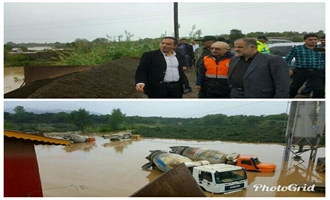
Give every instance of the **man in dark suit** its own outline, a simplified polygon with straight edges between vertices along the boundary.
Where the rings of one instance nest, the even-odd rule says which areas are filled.
[[[187,67],[190,69],[192,66],[192,60],[194,55],[193,46],[187,43],[187,39],[186,38],[182,38],[180,41],[179,48],[182,48],[184,50],[184,54],[186,61]]]
[[[236,51],[237,55],[231,58],[229,65],[228,75],[229,79],[229,85],[231,89],[231,97],[234,98],[289,98],[290,79],[288,66],[282,57],[273,55],[258,53],[256,40],[251,38],[243,38],[235,41],[234,44],[234,50]]]
[[[173,37],[164,37],[161,42],[160,49],[153,51],[147,52],[142,55],[140,62],[135,74],[136,90],[140,92],[144,92],[149,98],[182,98],[183,92],[184,78],[183,80],[184,75],[183,66],[185,66],[185,58],[181,54],[174,51],[175,45],[177,44],[177,40]]]

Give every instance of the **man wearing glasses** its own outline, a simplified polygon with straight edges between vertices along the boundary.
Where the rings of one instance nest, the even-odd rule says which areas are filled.
[[[201,86],[204,86],[206,91],[206,98],[230,98],[230,89],[228,83],[228,76],[227,76],[229,65],[230,58],[235,55],[229,51],[230,49],[228,44],[224,42],[215,42],[211,47],[211,55],[204,57],[201,66],[200,66],[195,89],[199,91],[201,90]]]

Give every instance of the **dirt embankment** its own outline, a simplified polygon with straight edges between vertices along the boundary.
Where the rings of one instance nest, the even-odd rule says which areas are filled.
[[[6,98],[147,98],[147,96],[135,90],[135,72],[139,62],[139,58],[127,57],[112,61],[105,64],[92,68],[92,69],[63,76],[51,79],[46,79],[35,82],[8,93],[3,96]],[[186,72],[188,78],[190,82],[190,85],[193,89],[195,80],[195,71],[192,69]],[[194,88],[192,92],[184,95],[184,98],[197,98],[197,93]]]
[[[147,98],[147,96],[135,90],[135,72],[139,62],[139,58],[130,57],[126,57],[117,60],[111,61],[105,64],[97,66],[91,69],[62,76],[55,78],[50,78],[36,81],[8,93],[4,94],[4,98]],[[198,92],[194,89],[195,85],[196,77],[195,69],[190,69],[186,72],[192,92],[183,95],[183,98],[198,98]],[[298,94],[295,98],[309,98],[311,97]]]

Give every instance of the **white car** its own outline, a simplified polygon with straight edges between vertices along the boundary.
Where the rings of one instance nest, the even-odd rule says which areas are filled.
[[[269,44],[268,46],[271,54],[282,56],[284,58],[286,57],[289,52],[292,48],[294,46],[302,45],[305,43],[303,42],[293,42],[289,43],[279,43]],[[290,69],[294,68],[295,66],[295,58],[293,58],[293,60],[291,62]]]
[[[268,39],[267,43],[268,45],[272,44],[281,43],[294,43],[292,41],[285,39]]]

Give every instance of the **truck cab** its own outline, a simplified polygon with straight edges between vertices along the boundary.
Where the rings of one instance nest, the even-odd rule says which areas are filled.
[[[225,164],[213,164],[209,165],[206,165],[194,167],[190,169],[194,178],[202,189],[209,192],[216,193],[230,193],[240,191],[247,187],[248,182],[247,179],[246,171],[243,167]]]
[[[242,156],[239,156],[237,159],[236,165],[239,166],[244,167],[247,171],[264,172],[269,173],[275,171],[276,167],[277,166],[273,164],[260,162],[257,156],[251,155],[246,155]]]

